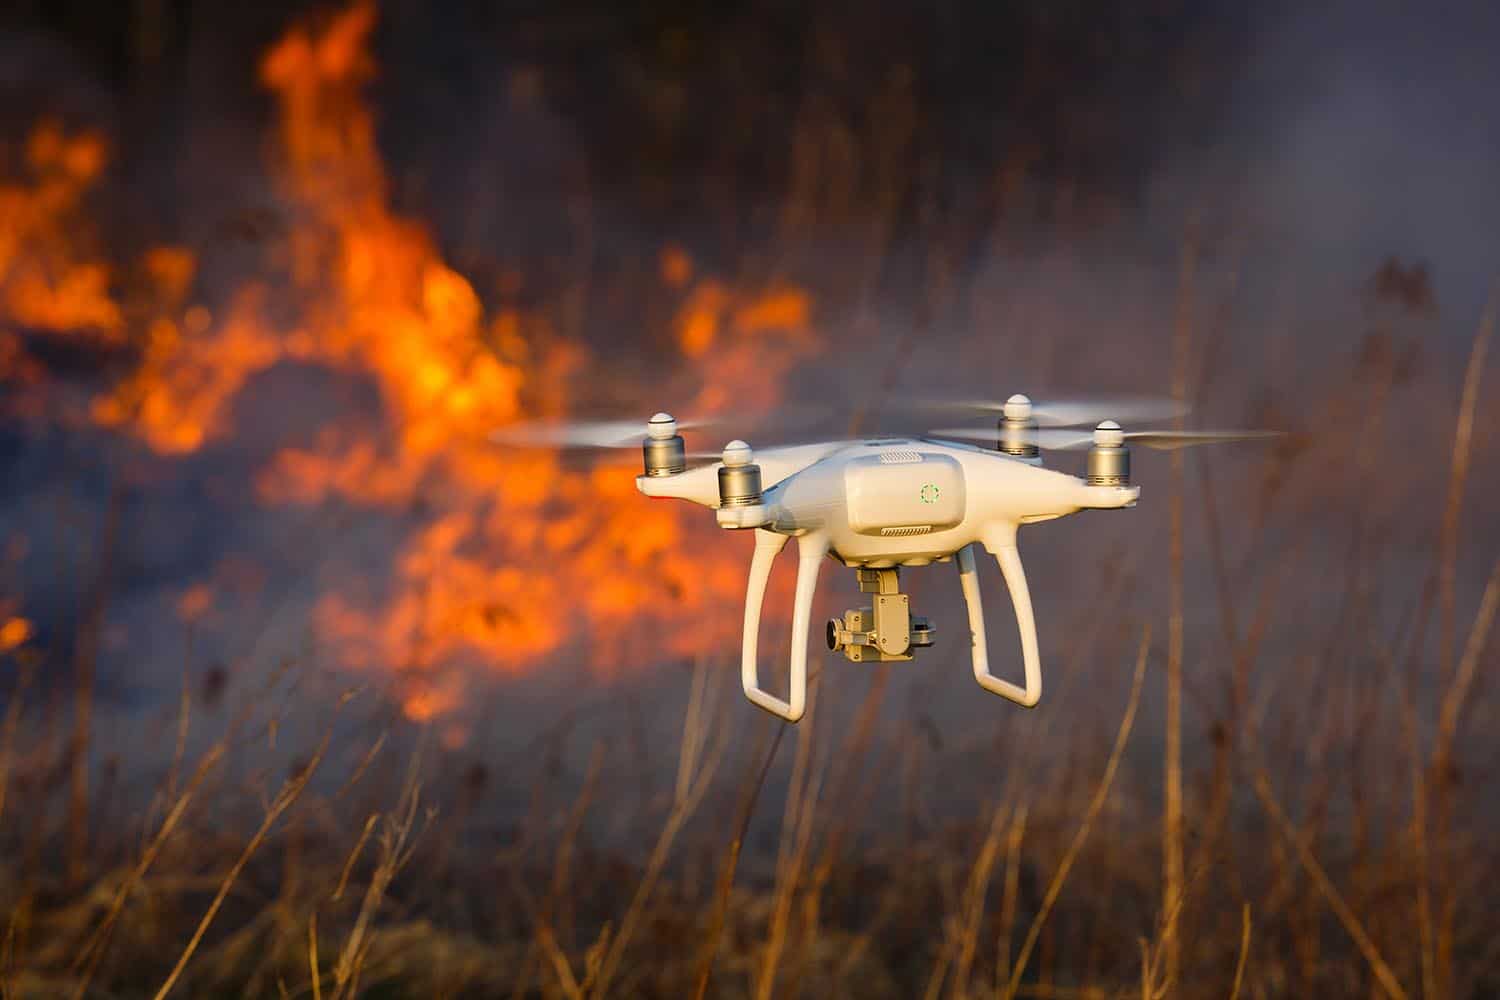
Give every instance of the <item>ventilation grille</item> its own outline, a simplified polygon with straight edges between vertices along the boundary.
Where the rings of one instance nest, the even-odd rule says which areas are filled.
[[[886,537],[902,537],[926,534],[932,530],[931,525],[912,525],[910,526],[886,527],[881,529],[880,534]]]
[[[879,455],[879,459],[882,464],[907,464],[918,463],[922,461],[922,456],[919,452],[909,449],[883,450]]]

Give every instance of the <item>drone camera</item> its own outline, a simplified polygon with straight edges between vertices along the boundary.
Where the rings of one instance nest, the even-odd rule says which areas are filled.
[[[826,626],[826,639],[829,650],[843,653],[851,662],[892,662],[913,660],[915,649],[932,646],[936,634],[928,618],[910,614],[909,596],[898,592],[899,576],[896,568],[862,569],[858,571],[861,591],[873,595],[873,606],[847,610],[841,618],[830,619]]]

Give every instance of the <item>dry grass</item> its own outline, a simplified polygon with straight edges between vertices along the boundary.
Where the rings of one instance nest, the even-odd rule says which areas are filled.
[[[1072,799],[1011,782],[980,825],[934,829],[901,851],[819,852],[845,833],[848,810],[861,794],[855,782],[832,777],[844,760],[818,747],[830,734],[803,726],[784,799],[778,860],[770,881],[737,884],[740,853],[786,727],[746,759],[742,775],[720,782],[733,728],[725,716],[734,688],[699,675],[654,843],[640,868],[590,848],[586,814],[600,794],[602,752],[596,742],[573,799],[541,827],[557,831],[490,876],[485,891],[514,901],[519,921],[499,907],[488,921],[460,927],[420,874],[443,837],[418,838],[425,757],[412,753],[389,816],[369,814],[317,848],[301,845],[295,878],[258,859],[293,850],[291,817],[310,818],[349,800],[346,782],[314,793],[311,781],[326,756],[326,740],[270,800],[253,835],[239,848],[214,835],[207,795],[234,794],[212,780],[235,745],[222,739],[197,760],[140,856],[122,876],[103,871],[85,900],[110,885],[99,909],[45,889],[12,899],[4,971],[6,995],[143,995],[148,981],[155,996],[236,991],[285,996],[480,995],[819,995],[836,988],[874,995],[979,996],[1026,996],[1248,996],[1371,989],[1392,997],[1414,996],[1425,945],[1404,934],[1391,908],[1415,910],[1415,866],[1403,866],[1407,846],[1399,837],[1384,846],[1383,883],[1370,888],[1326,822],[1293,818],[1263,761],[1246,760],[1256,797],[1295,866],[1277,869],[1231,848],[1265,846],[1246,815],[1219,833],[1231,842],[1203,864],[1220,872],[1217,889],[1195,869],[1192,921],[1147,906],[1151,879],[1141,880],[1141,829],[1129,826],[1115,784],[1133,757],[1126,750],[1151,657],[1143,636],[1115,743],[1094,761],[1101,770],[1079,812]],[[1433,762],[1459,752],[1463,706],[1470,707],[1500,588],[1492,579],[1437,715]],[[1337,940],[1324,937],[1311,967],[1275,950],[1300,924],[1311,898],[1336,919],[1366,973],[1349,965]],[[702,838],[730,834],[714,856],[717,875],[695,896],[683,865],[701,848],[677,845],[691,828]],[[736,802],[727,823],[693,820],[704,801]],[[1180,939],[1183,979],[1172,981],[1167,956],[1169,927]],[[371,766],[368,750],[349,765],[349,778],[364,776]],[[212,873],[218,853],[230,860],[226,872],[206,882],[192,873]],[[256,914],[256,900],[285,911],[273,920]],[[260,945],[247,953],[239,936],[254,926]],[[1027,926],[1014,956],[1009,942],[1017,921]],[[1132,910],[1154,926],[1147,932],[1130,927]],[[484,871],[483,859],[472,856],[459,870]],[[182,840],[187,825],[199,831],[194,847]],[[1473,840],[1443,850],[1480,850]],[[180,934],[175,952],[160,948]],[[1480,968],[1467,981],[1488,982]],[[1449,885],[1444,898],[1466,895]]]
[[[695,674],[675,767],[643,800],[621,786],[598,735],[552,794],[535,798],[525,838],[485,848],[484,817],[445,808],[456,796],[445,754],[412,755],[403,775],[381,762],[402,732],[377,732],[348,745],[346,772],[313,782],[328,766],[321,747],[250,817],[258,792],[242,783],[272,728],[264,716],[242,723],[261,740],[240,740],[234,727],[195,757],[181,750],[188,709],[179,708],[158,790],[137,851],[102,825],[78,887],[66,877],[70,785],[48,782],[65,756],[46,752],[45,704],[23,699],[24,669],[0,726],[3,945],[0,978],[5,997],[81,996],[810,996],[1265,997],[1290,995],[1485,996],[1500,974],[1489,938],[1499,916],[1481,886],[1499,865],[1484,797],[1486,756],[1467,723],[1493,717],[1490,638],[1500,599],[1500,568],[1481,595],[1447,686],[1431,699],[1408,696],[1387,643],[1359,661],[1391,685],[1356,699],[1312,660],[1313,704],[1286,706],[1250,670],[1275,600],[1263,605],[1229,655],[1222,726],[1242,725],[1202,758],[1189,734],[1182,759],[1184,886],[1166,895],[1149,775],[1160,772],[1148,748],[1126,745],[1150,659],[1143,643],[1115,746],[1099,747],[1084,726],[1038,779],[1001,767],[986,809],[935,822],[912,812],[898,837],[870,825],[885,761],[901,760],[915,786],[942,781],[946,769],[975,772],[974,753],[920,749],[908,722],[880,724],[874,708],[837,733],[818,711],[790,735],[741,710],[734,688],[708,663]],[[654,834],[639,854],[602,839],[594,817],[632,801]],[[1409,734],[1362,750],[1361,729]],[[1359,726],[1346,729],[1332,705],[1359,705]],[[796,738],[791,770],[775,768],[779,744]],[[422,800],[445,804],[420,838]],[[1287,711],[1299,719],[1295,740],[1278,727]],[[1122,652],[1116,645],[1091,655],[1101,665]]]
[[[228,719],[201,711],[191,696],[176,705],[158,785],[143,795],[138,837],[105,835],[102,804],[89,810],[96,837],[79,885],[70,882],[72,793],[69,740],[44,718],[69,706],[24,698],[38,654],[25,648],[0,728],[1,901],[7,910],[0,977],[4,997],[222,995],[350,998],[356,996],[673,996],[1182,997],[1314,995],[1483,996],[1500,978],[1500,955],[1488,944],[1497,914],[1479,875],[1500,869],[1482,793],[1486,759],[1466,723],[1493,715],[1491,632],[1500,604],[1500,562],[1495,562],[1443,689],[1425,696],[1408,683],[1422,657],[1421,603],[1385,642],[1366,635],[1357,674],[1340,675],[1320,651],[1282,653],[1302,666],[1311,701],[1281,701],[1283,677],[1255,672],[1279,614],[1275,583],[1293,571],[1274,567],[1248,616],[1227,598],[1222,707],[1195,690],[1181,632],[1157,658],[1143,635],[1113,746],[1099,745],[1094,724],[1045,745],[1068,755],[1037,763],[1013,746],[986,791],[990,805],[938,821],[923,789],[955,765],[972,773],[975,745],[942,746],[913,722],[881,719],[889,673],[880,674],[841,730],[822,705],[798,728],[771,724],[743,708],[730,673],[702,657],[690,676],[674,767],[636,776],[606,727],[593,732],[573,767],[519,760],[513,782],[538,767],[527,816],[497,842],[453,778],[451,752],[431,750],[405,726],[325,730],[320,742],[267,797],[256,759],[287,738],[289,695],[313,692],[304,667],[283,663]],[[1183,719],[1208,715],[1223,732],[1206,743],[1188,731],[1180,745],[1181,833],[1163,838],[1150,791],[1155,751],[1129,739],[1155,668],[1178,666]],[[1122,659],[1125,635],[1086,634],[1063,674]],[[626,828],[652,833],[635,848],[607,840],[600,822],[634,809]],[[887,812],[897,771],[908,808],[898,836],[872,828]],[[1228,586],[1231,555],[1208,518],[1221,585]],[[189,751],[206,718],[221,718],[222,732],[205,750]],[[1078,709],[1065,691],[1036,716]],[[1462,419],[1471,434],[1477,400],[1466,392]],[[1366,733],[1383,727],[1400,737],[1369,744]],[[1182,850],[1181,883],[1163,856]],[[797,753],[777,767],[779,748],[791,738]],[[1113,581],[1101,593],[1117,601],[1124,585]]]
[[[842,733],[810,721],[794,731],[798,753],[776,782],[774,763],[788,730],[749,719],[766,734],[752,753],[736,754],[735,687],[707,665],[695,672],[674,772],[639,806],[656,831],[640,862],[599,845],[590,816],[621,799],[609,786],[608,748],[596,738],[565,794],[535,799],[528,840],[487,858],[462,827],[477,820],[427,814],[434,836],[420,838],[422,802],[453,798],[432,752],[410,754],[387,812],[350,788],[393,778],[378,762],[389,731],[352,746],[344,774],[313,781],[328,767],[326,741],[269,797],[249,838],[237,844],[215,814],[231,815],[245,804],[225,765],[265,744],[224,736],[185,767],[174,748],[161,776],[165,806],[133,861],[98,854],[86,889],[69,892],[66,879],[5,868],[6,940],[1,974],[6,997],[179,995],[352,996],[813,996],[842,991],[875,996],[1197,997],[1373,992],[1393,997],[1432,996],[1430,983],[1465,983],[1480,991],[1496,974],[1479,930],[1495,917],[1485,899],[1445,874],[1496,864],[1461,785],[1440,778],[1469,758],[1463,723],[1488,694],[1483,667],[1500,595],[1500,569],[1484,593],[1449,685],[1433,706],[1432,739],[1415,774],[1419,804],[1446,797],[1444,826],[1365,801],[1366,814],[1335,819],[1327,804],[1340,779],[1285,770],[1288,757],[1262,744],[1269,710],[1220,765],[1184,763],[1184,845],[1193,861],[1175,905],[1162,910],[1151,824],[1137,794],[1150,755],[1127,745],[1153,658],[1143,638],[1113,747],[1078,744],[1070,772],[1097,774],[1083,798],[1067,790],[1076,779],[1026,782],[1013,767],[975,819],[917,826],[901,844],[859,836],[871,785],[857,776],[907,741],[877,724],[873,708]],[[7,709],[5,757],[21,763],[7,809],[6,843],[25,843],[15,815],[45,815],[46,785],[29,780],[19,700]],[[769,794],[782,803],[772,869],[763,852]],[[1432,936],[1406,933],[1432,899]],[[1388,832],[1360,848],[1349,835],[1360,828]],[[1429,872],[1414,862],[1421,850],[1446,860]],[[1234,772],[1249,776],[1249,802],[1243,786],[1220,788]],[[1386,702],[1389,719],[1412,715],[1410,704]],[[266,734],[269,719],[244,719],[244,730]],[[454,871],[457,884],[435,885],[431,874]],[[1176,979],[1170,961],[1172,939],[1180,949]],[[1251,803],[1272,823],[1259,827]]]

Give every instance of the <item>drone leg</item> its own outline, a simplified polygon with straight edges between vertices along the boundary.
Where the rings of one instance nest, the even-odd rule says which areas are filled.
[[[759,687],[757,653],[760,616],[765,591],[774,559],[787,542],[787,536],[756,528],[756,546],[751,566],[747,595],[743,638],[742,683],[747,698],[761,708],[791,722],[797,722],[804,714],[806,702],[806,664],[812,600],[821,562],[828,550],[828,538],[818,534],[803,535],[799,545],[799,564],[792,630],[790,657],[790,682],[788,700],[782,701]]]
[[[1034,707],[1041,697],[1042,687],[1036,628],[1026,580],[1015,543],[1015,532],[1013,528],[986,536],[984,544],[996,557],[1006,581],[1015,610],[1022,645],[1025,679],[1024,688],[990,673],[981,594],[973,544],[959,550],[957,562],[961,586],[965,597],[972,636],[973,671],[977,681],[986,690],[1026,707]]]

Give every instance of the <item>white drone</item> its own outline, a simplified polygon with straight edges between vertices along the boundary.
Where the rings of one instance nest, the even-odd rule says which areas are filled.
[[[1153,419],[1173,414],[1174,405],[1136,401],[1106,407],[1066,403],[1040,407],[1019,393],[1002,404],[980,403],[958,405],[1001,412],[997,427],[934,431],[923,437],[874,438],[780,447],[755,452],[741,439],[728,442],[719,461],[690,469],[680,423],[666,412],[650,417],[642,445],[645,468],[636,485],[645,496],[686,500],[714,510],[719,527],[756,533],[744,614],[742,673],[743,691],[753,704],[792,723],[801,719],[806,707],[808,642],[814,592],[822,559],[830,555],[857,572],[860,592],[873,595],[871,606],[846,611],[826,625],[827,647],[856,662],[906,661],[933,642],[934,630],[926,618],[912,615],[908,595],[899,592],[899,569],[955,560],[967,606],[974,676],[982,688],[1028,708],[1038,704],[1042,689],[1035,619],[1017,544],[1018,528],[1084,510],[1134,507],[1141,491],[1130,483],[1129,442],[1159,449],[1272,436],[1264,431],[1125,431],[1111,418],[1097,424],[1092,432],[1060,428],[1091,423],[1105,412]],[[785,701],[761,688],[757,649],[762,604],[774,559],[792,536],[799,540],[799,563],[791,632],[789,693]],[[975,552],[979,544],[997,558],[1016,613],[1024,665],[1024,685],[997,677],[990,668]],[[600,446],[633,445],[642,428],[636,422],[516,427],[496,435],[510,443]],[[1040,449],[1075,450],[1089,449],[1084,479],[1042,467]],[[993,449],[953,442],[953,438],[989,441]]]

